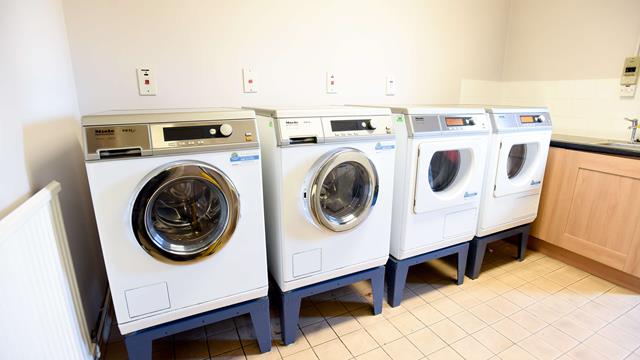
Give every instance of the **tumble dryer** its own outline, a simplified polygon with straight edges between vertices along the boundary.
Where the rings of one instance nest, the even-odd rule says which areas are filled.
[[[254,111],[234,109],[198,109],[200,110],[118,111],[86,116],[82,119],[86,166],[96,219],[114,306],[119,328],[125,334],[230,305],[266,296],[268,284],[263,212],[260,153]]]
[[[269,271],[283,292],[386,264],[388,258],[395,150],[392,118],[388,109],[333,106],[314,108],[256,108],[262,146]]]
[[[526,248],[530,225],[536,218],[552,131],[551,119],[548,108],[495,106],[490,106],[485,108],[490,117],[492,125],[492,133],[489,147],[487,164],[476,237],[471,243],[467,269],[467,275],[473,279],[478,277],[488,243],[514,236],[518,236],[518,259],[522,261]]]

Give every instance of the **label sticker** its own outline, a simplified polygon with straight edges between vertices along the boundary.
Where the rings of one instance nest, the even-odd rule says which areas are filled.
[[[383,144],[379,142],[375,144],[375,150],[379,151],[386,150],[390,150],[395,149],[395,144],[392,143],[388,144]]]
[[[400,123],[404,122],[404,118],[403,116],[399,116],[396,118],[396,122]]]
[[[465,192],[464,195],[464,199],[469,198],[477,196],[479,194],[476,192]]]
[[[269,121],[268,126],[268,127],[272,128],[273,126],[273,121]]]
[[[530,185],[533,186],[538,185],[542,182],[539,180],[531,180],[531,181]]]
[[[259,154],[255,154],[239,155],[240,154],[233,152],[235,153],[232,153],[230,158],[230,162],[235,163],[246,161],[250,161],[259,160],[260,158]]]

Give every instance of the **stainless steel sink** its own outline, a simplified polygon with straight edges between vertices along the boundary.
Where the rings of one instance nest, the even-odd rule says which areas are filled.
[[[640,143],[621,142],[619,141],[608,141],[604,142],[600,142],[596,145],[608,146],[617,148],[621,148],[636,151],[640,151]]]

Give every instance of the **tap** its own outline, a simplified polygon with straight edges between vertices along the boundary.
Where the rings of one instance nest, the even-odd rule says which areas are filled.
[[[636,138],[636,133],[638,128],[639,120],[639,119],[624,118],[628,121],[632,123],[631,124],[628,128],[629,129],[631,129],[631,135],[630,142],[633,143],[640,141]]]

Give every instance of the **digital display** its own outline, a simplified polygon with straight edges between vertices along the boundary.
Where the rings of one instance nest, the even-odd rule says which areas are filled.
[[[343,120],[331,121],[331,127],[332,131],[336,132],[343,131],[347,131],[370,130],[366,127],[370,122],[370,120]]]
[[[632,67],[626,67],[625,69],[625,73],[633,73],[635,72],[637,68],[634,66]]]
[[[520,119],[521,123],[532,123],[536,122],[535,119],[535,117],[531,115],[526,115],[524,116],[520,116]]]
[[[464,126],[465,124],[465,118],[459,117],[447,117],[446,119],[445,117],[446,125],[449,126]]]
[[[219,126],[204,125],[202,126],[174,127],[167,127],[163,128],[164,141],[170,141],[189,140],[202,139],[213,138],[219,131]],[[215,131],[210,131],[213,129]]]

